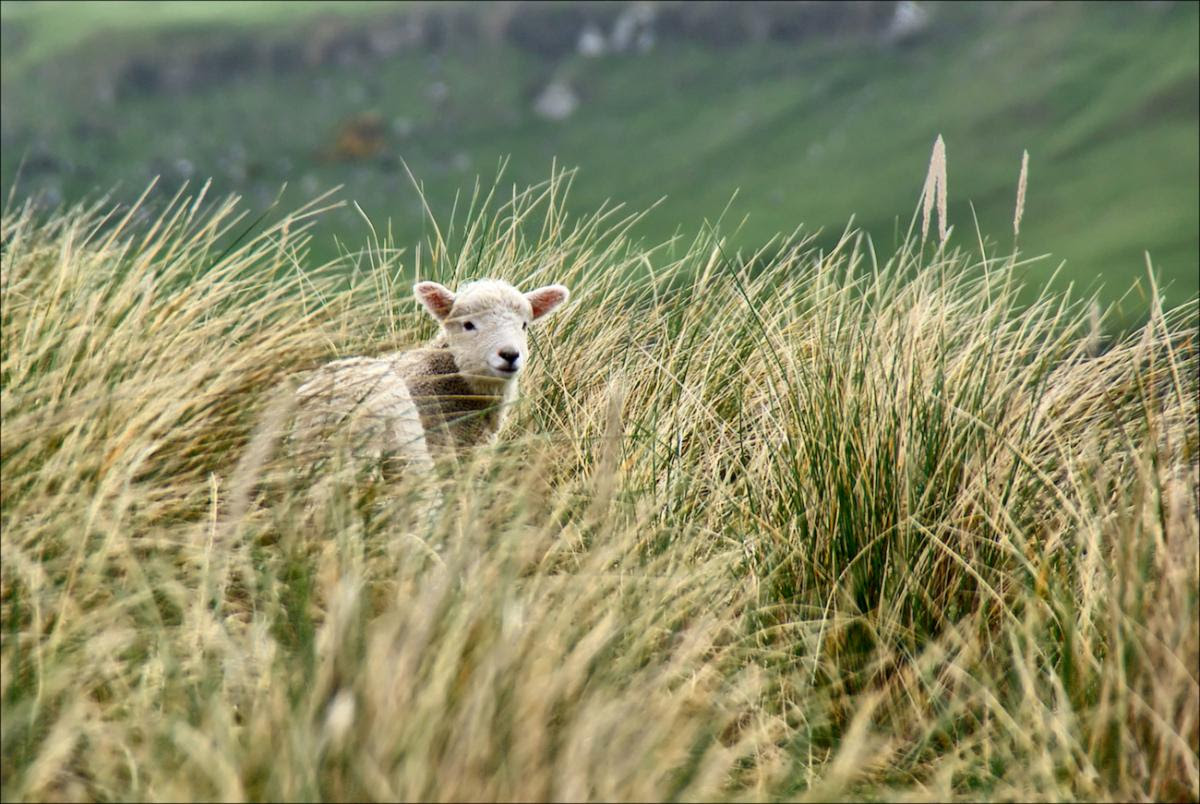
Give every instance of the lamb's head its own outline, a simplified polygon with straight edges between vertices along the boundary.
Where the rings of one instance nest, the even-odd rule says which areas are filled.
[[[555,283],[524,294],[505,281],[484,279],[461,286],[456,293],[435,282],[427,281],[416,284],[414,290],[416,297],[441,326],[443,339],[451,351],[460,373],[479,380],[508,381],[516,378],[525,365],[528,353],[527,330],[530,323],[544,317],[568,299],[567,287]]]

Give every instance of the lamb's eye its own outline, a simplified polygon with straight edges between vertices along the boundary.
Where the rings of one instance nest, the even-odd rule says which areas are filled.
[[[528,326],[528,322],[523,322],[523,329],[526,330],[527,330]]]
[[[463,324],[464,330],[469,331],[474,331],[476,328],[472,322],[468,321]]]

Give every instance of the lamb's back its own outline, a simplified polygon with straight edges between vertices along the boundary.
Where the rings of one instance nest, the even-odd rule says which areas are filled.
[[[297,404],[296,441],[313,447],[333,443],[349,443],[356,452],[378,457],[385,455],[403,456],[422,463],[428,462],[429,458],[419,411],[408,388],[406,377],[412,374],[420,360],[419,353],[402,352],[374,358],[357,357],[338,360],[320,367],[296,390]]]

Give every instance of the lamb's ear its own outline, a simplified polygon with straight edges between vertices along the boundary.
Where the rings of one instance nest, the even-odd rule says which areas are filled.
[[[456,296],[449,289],[438,283],[430,281],[418,282],[414,287],[414,295],[436,320],[443,321],[450,313]]]
[[[553,284],[525,293],[526,299],[531,303],[533,314],[533,319],[538,319],[546,315],[569,299],[569,291],[565,286],[558,284]]]

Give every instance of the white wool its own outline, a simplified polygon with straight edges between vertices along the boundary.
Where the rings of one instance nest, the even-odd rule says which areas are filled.
[[[355,454],[377,461],[386,456],[399,458],[421,469],[430,468],[432,460],[417,407],[409,391],[404,377],[418,357],[418,353],[399,353],[379,358],[357,357],[332,362],[321,367],[296,391],[298,414],[293,439],[311,458],[329,452],[329,447],[350,446]]]

